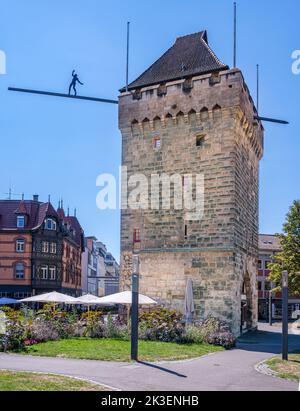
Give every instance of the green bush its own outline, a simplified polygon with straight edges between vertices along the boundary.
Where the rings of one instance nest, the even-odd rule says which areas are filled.
[[[180,341],[182,336],[184,332],[184,328],[183,319],[182,315],[174,310],[169,310],[165,308],[157,308],[149,312],[144,312],[140,314],[139,335],[140,339],[146,340],[150,340],[154,341],[156,340],[165,342]]]

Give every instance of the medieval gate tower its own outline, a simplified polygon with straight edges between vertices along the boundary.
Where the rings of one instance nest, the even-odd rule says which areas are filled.
[[[121,289],[129,289],[131,285],[132,261],[133,251],[140,254],[140,292],[183,312],[187,280],[192,278],[196,313],[196,318],[202,319],[212,315],[228,322],[237,336],[243,328],[255,328],[257,321],[257,302],[256,279],[258,244],[258,191],[259,163],[263,154],[263,128],[260,122],[254,119],[257,112],[241,71],[222,64],[208,45],[206,31],[178,38],[169,50],[125,90],[121,90],[119,101],[119,125],[122,135],[122,165],[127,167],[128,176],[143,174],[151,181],[151,175],[193,175],[202,174],[204,178],[204,214],[200,220],[188,221],[186,210],[151,208],[151,194],[149,182],[149,208],[123,209],[121,217]]]

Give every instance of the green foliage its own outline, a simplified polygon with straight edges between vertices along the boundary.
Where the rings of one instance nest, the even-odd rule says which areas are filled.
[[[169,310],[165,308],[158,308],[150,312],[144,312],[140,314],[139,331],[139,337],[144,340],[171,342],[174,341],[180,341],[184,331],[183,319],[182,315],[173,310]]]
[[[129,340],[129,335],[128,326],[124,324],[110,316],[108,316],[107,321],[105,324],[104,336],[105,338],[116,339],[125,340]]]
[[[271,281],[275,283],[277,287],[272,291],[277,292],[281,292],[282,271],[287,270],[289,274],[289,292],[291,296],[296,296],[300,294],[300,200],[294,202],[287,215],[285,224],[283,226],[283,234],[276,234],[280,239],[282,251],[278,253],[274,256],[274,263],[270,264],[271,273],[269,277]]]

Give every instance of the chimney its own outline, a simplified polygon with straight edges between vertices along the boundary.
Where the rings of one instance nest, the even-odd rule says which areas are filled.
[[[39,201],[39,195],[35,194],[34,196],[33,194],[33,201]]]

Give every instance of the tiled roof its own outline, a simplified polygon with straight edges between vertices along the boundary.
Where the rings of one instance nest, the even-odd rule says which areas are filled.
[[[201,32],[177,38],[176,43],[139,77],[128,86],[130,90],[174,80],[187,78],[192,76],[204,74],[222,70],[227,70],[229,67],[220,62],[220,61],[208,45],[207,34],[205,30]]]
[[[77,218],[72,216],[65,216],[63,208],[61,208],[56,211],[50,202],[44,203],[33,200],[0,200],[0,230],[17,230],[17,214],[26,214],[26,225],[23,230],[37,230],[43,223],[47,217],[53,217],[59,220],[69,228],[66,233],[66,235],[70,235],[70,229],[72,229],[75,233],[74,237],[70,237],[80,246],[83,247],[83,238],[84,232]]]
[[[84,247],[84,233],[82,228],[77,218],[77,217],[72,216],[68,216],[63,219],[63,222],[67,224],[71,228],[75,231],[75,234],[74,239],[77,244],[82,247]]]
[[[40,205],[42,204],[36,201],[26,200],[0,200],[0,229],[16,229],[16,213],[22,212],[26,212],[27,218],[27,224],[24,229],[30,230],[34,228],[38,224],[40,213]]]
[[[273,235],[268,235],[260,234],[259,237],[259,250],[262,251],[279,251],[281,247],[280,244],[280,239],[277,237]]]

